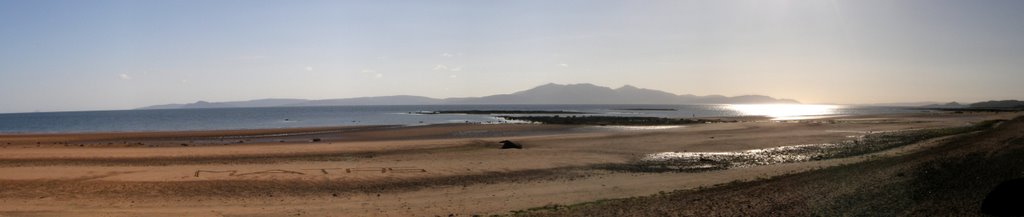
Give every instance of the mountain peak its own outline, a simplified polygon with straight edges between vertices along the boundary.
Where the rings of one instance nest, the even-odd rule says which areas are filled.
[[[462,98],[450,100],[446,103],[463,104],[749,104],[772,103],[800,103],[794,100],[780,99],[758,95],[750,95],[731,97],[716,95],[708,96],[678,95],[664,91],[640,88],[632,85],[627,85],[614,89],[589,83],[565,84],[548,83],[530,89],[509,94],[503,94],[491,96],[474,98]]]
[[[536,87],[534,88],[545,87],[554,87],[565,86],[560,84],[554,83],[553,82],[551,83],[544,84]]]
[[[564,84],[559,84],[551,83],[545,86],[554,87],[573,88],[573,87],[584,88],[592,88],[596,87],[603,88],[607,88],[605,87],[604,87],[589,83],[584,83]]]
[[[631,85],[626,84],[628,85],[625,85],[616,89],[617,90],[636,90],[641,89]]]
[[[538,94],[569,91],[574,92],[597,91],[609,91],[612,89],[605,87],[596,85],[588,83],[564,84],[549,83],[547,84],[541,85],[530,89],[513,93],[514,94],[527,94],[531,93]]]
[[[543,85],[537,86],[540,87],[602,87],[591,83],[576,83],[564,84],[552,83],[548,83]]]

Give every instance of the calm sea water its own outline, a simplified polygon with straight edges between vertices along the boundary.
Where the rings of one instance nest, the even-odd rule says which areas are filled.
[[[49,133],[74,132],[151,131],[213,130],[228,129],[256,129],[358,125],[408,125],[475,122],[494,123],[502,120],[488,115],[469,115],[447,114],[427,115],[415,114],[420,111],[464,110],[558,110],[588,112],[598,115],[672,117],[698,117],[766,115],[782,118],[827,115],[855,115],[916,112],[908,109],[885,107],[861,107],[843,106],[811,107],[748,107],[725,105],[422,105],[410,106],[344,106],[320,107],[241,108],[98,111],[78,112],[55,112],[0,114],[0,133]],[[630,110],[635,108],[676,109],[672,111],[652,110]]]

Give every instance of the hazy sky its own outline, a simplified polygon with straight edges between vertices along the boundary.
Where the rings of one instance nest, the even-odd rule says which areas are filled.
[[[301,98],[314,99],[405,94],[439,97],[480,96],[522,90],[546,83],[587,83],[615,87],[627,84],[682,94],[761,94],[813,103],[865,103],[911,101],[968,101],[1024,98],[1024,1],[901,1],[763,0],[741,1],[376,1],[88,1],[0,0],[0,112],[125,109],[154,104],[275,98]]]

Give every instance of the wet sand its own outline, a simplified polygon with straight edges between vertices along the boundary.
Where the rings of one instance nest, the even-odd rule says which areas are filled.
[[[989,192],[994,192],[1000,184],[1012,180],[1020,180],[1024,175],[1024,116],[1002,122],[987,130],[945,137],[874,154],[866,155],[866,159],[826,168],[756,180],[728,183],[705,188],[668,191],[646,196],[556,205],[518,212],[517,216],[772,216],[1014,216],[1019,209],[1016,197],[1004,198],[1010,213],[986,213],[984,204],[989,201]]]
[[[956,114],[944,112],[923,112],[912,114],[845,117],[780,122],[762,121],[686,125],[673,128],[639,128],[519,124],[497,125],[463,124],[420,126],[377,126],[289,129],[184,132],[0,135],[0,215],[29,216],[268,216],[294,215],[329,216],[427,216],[508,214],[512,211],[555,204],[571,204],[604,199],[651,195],[659,192],[702,187],[742,180],[750,180],[911,153],[944,139],[939,138],[870,154],[831,159],[731,168],[704,172],[656,173],[609,170],[602,166],[635,164],[648,155],[667,152],[733,152],[798,145],[837,143],[880,132],[960,127],[990,119],[1011,119],[1018,113],[986,113]],[[501,140],[510,140],[525,145],[525,149],[499,150]]]

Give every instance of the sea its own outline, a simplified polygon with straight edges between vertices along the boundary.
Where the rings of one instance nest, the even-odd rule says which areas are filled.
[[[911,108],[826,105],[391,105],[385,106],[278,107],[141,110],[15,113],[0,114],[0,134],[48,133],[115,132],[182,131],[207,130],[256,129],[369,125],[421,125],[455,123],[499,124],[508,122],[494,115],[448,114],[424,114],[435,111],[472,110],[520,110],[543,111],[569,111],[590,113],[586,115],[660,117],[677,118],[691,118],[735,116],[768,116],[779,120],[834,116],[922,112]]]

